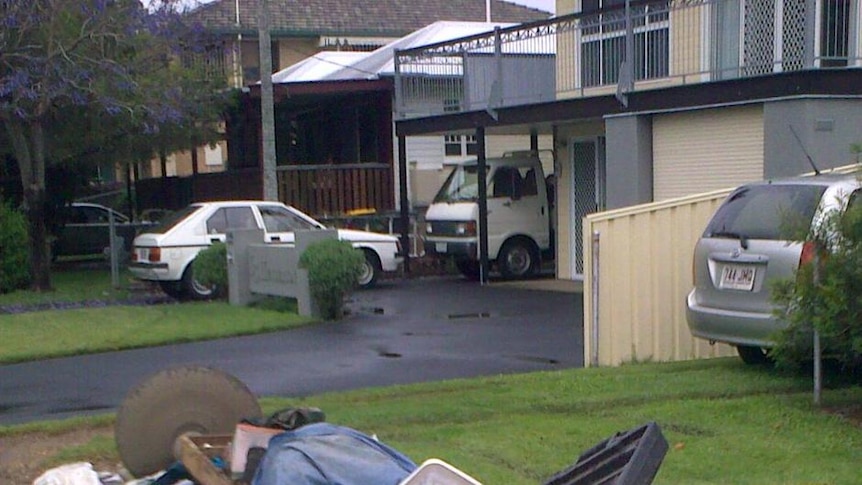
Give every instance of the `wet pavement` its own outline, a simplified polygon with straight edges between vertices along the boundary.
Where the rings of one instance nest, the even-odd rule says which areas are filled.
[[[210,365],[238,377],[258,396],[304,396],[324,392],[458,378],[580,367],[583,363],[582,318],[582,294],[577,292],[524,289],[523,285],[494,284],[483,286],[455,277],[432,277],[428,278],[385,280],[375,289],[357,292],[347,306],[351,312],[344,320],[275,333],[0,366],[0,425],[115,411],[131,387],[152,374],[172,365]]]

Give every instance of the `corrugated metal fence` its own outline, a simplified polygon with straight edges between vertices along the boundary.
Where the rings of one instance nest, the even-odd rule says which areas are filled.
[[[731,190],[727,189],[698,195],[594,214],[584,218],[584,344],[585,366],[614,366],[630,362],[687,360],[699,358],[735,355],[734,348],[723,344],[712,346],[707,342],[690,336],[685,317],[685,299],[692,286],[692,271],[691,264],[694,246],[709,218]]]

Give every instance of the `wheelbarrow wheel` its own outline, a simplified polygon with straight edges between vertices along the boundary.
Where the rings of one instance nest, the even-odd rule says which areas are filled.
[[[115,439],[120,457],[127,470],[136,477],[148,475],[166,468],[177,460],[175,447],[178,438],[183,435],[231,434],[237,423],[246,418],[260,418],[262,414],[258,400],[238,378],[213,368],[197,366],[182,366],[168,369],[155,374],[139,384],[128,393],[118,411],[115,426]]]

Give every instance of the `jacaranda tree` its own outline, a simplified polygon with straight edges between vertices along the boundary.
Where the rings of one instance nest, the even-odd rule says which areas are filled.
[[[230,95],[224,88],[226,77],[211,68],[221,64],[221,59],[207,57],[209,52],[220,53],[201,29],[187,23],[175,0],[160,0],[146,8],[137,0],[0,0],[0,122],[20,170],[23,193],[23,207],[29,226],[32,286],[35,291],[51,289],[45,177],[47,165],[91,158],[112,158],[117,162],[148,161],[155,153],[167,153],[213,140],[216,125]]]

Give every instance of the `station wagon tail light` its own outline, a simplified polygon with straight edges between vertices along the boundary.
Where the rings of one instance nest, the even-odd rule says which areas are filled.
[[[800,256],[799,265],[801,267],[813,263],[815,258],[816,250],[816,245],[812,240],[804,242]]]
[[[157,262],[161,261],[161,248],[155,247],[151,247],[149,251],[148,261],[153,262]]]

